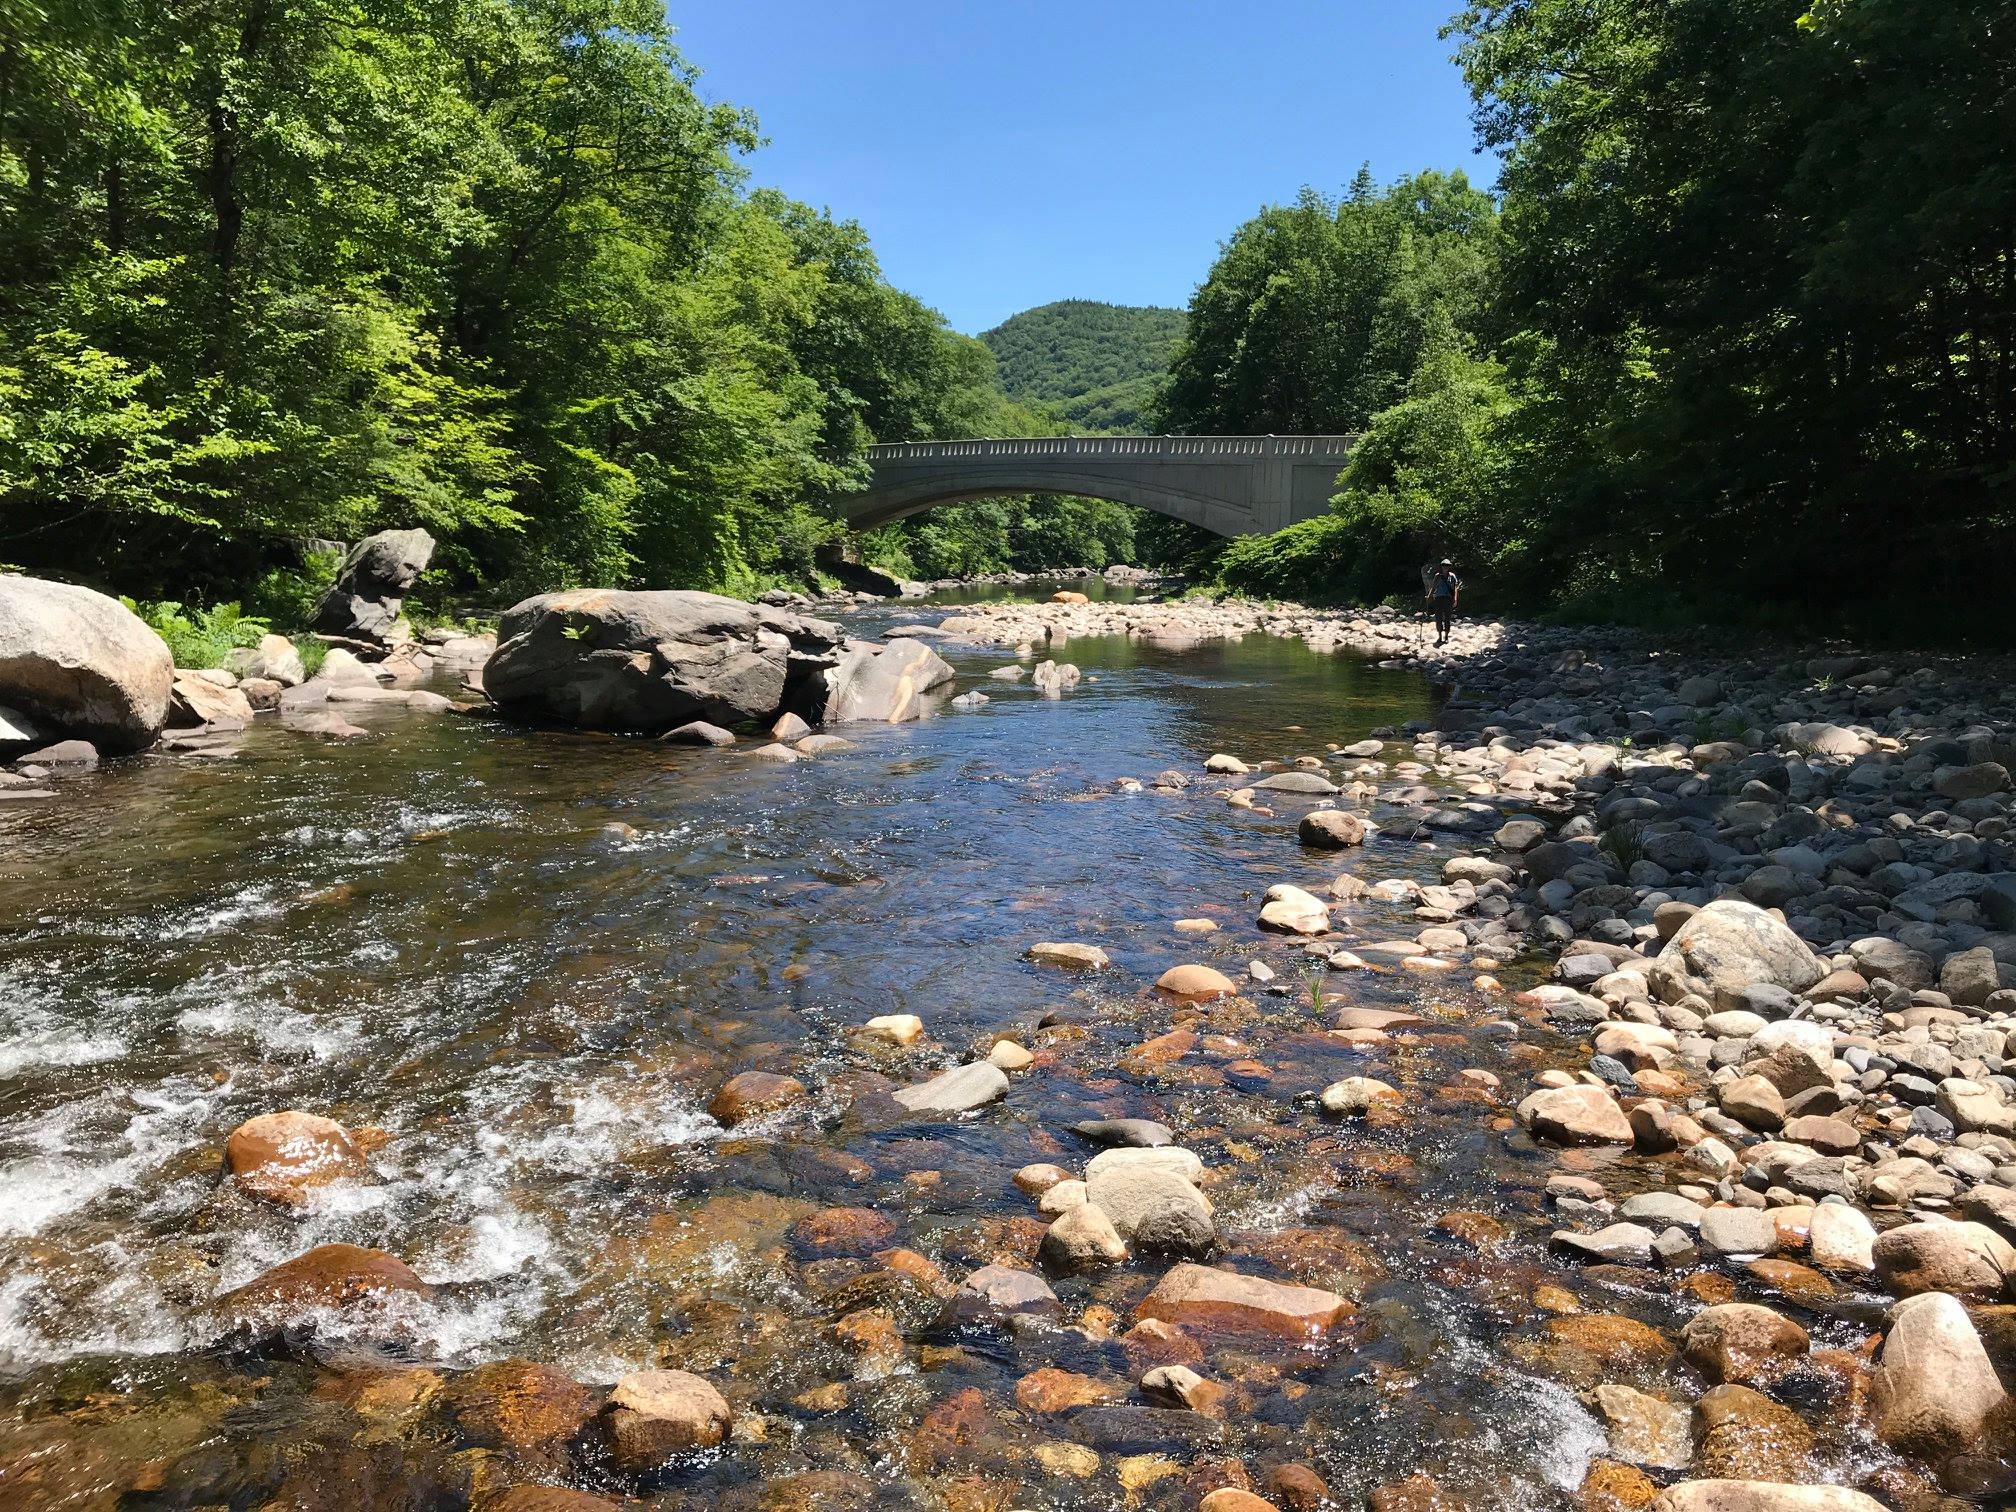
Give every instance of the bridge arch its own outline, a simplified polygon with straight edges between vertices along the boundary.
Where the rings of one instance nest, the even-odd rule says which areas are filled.
[[[1230,536],[1269,532],[1325,512],[1355,436],[1260,437],[1052,437],[880,445],[869,448],[873,476],[869,488],[840,500],[842,512],[852,528],[869,529],[938,505],[1004,495],[1039,493],[1087,496],[1140,506]]]

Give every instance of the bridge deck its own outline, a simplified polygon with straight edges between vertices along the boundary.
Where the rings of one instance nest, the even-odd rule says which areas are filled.
[[[849,523],[866,529],[934,505],[1007,494],[1060,494],[1111,499],[1162,512],[1226,535],[1265,533],[1326,512],[1337,477],[1358,437],[1351,435],[1260,436],[1115,436],[1002,438],[879,444],[867,449],[873,477],[867,488],[841,502]]]

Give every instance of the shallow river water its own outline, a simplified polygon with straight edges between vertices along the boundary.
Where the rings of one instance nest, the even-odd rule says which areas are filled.
[[[481,1482],[447,1417],[362,1403],[340,1372],[421,1362],[443,1370],[522,1356],[594,1384],[665,1363],[720,1380],[751,1432],[648,1483],[599,1483],[668,1507],[809,1504],[789,1476],[845,1471],[876,1487],[872,1506],[1193,1507],[1200,1461],[1310,1462],[1342,1496],[1423,1470],[1491,1505],[1565,1506],[1603,1436],[1559,1373],[1525,1368],[1535,1289],[1555,1274],[1536,1242],[1501,1260],[1430,1229],[1446,1210],[1481,1210],[1544,1239],[1540,1186],[1554,1163],[1505,1128],[1510,1099],[1467,1099],[1448,1083],[1466,1065],[1530,1081],[1533,1035],[1514,1041],[1460,975],[1331,975],[1313,1001],[1297,947],[1253,928],[1263,889],[1290,880],[1320,891],[1338,871],[1432,878],[1445,852],[1378,841],[1340,863],[1297,846],[1293,800],[1272,816],[1227,806],[1201,768],[1211,751],[1289,759],[1433,714],[1433,693],[1409,675],[1261,636],[1176,650],[1106,638],[1067,647],[1090,679],[1058,700],[983,676],[1009,657],[950,644],[944,653],[992,702],[901,727],[847,728],[858,748],[780,767],[725,753],[449,716],[373,713],[368,743],[325,743],[261,727],[228,760],[138,758],[0,814],[0,1414],[0,1502],[25,1507],[465,1506]],[[1167,1262],[1057,1282],[1067,1327],[973,1328],[940,1316],[941,1299],[863,1257],[808,1249],[795,1223],[825,1206],[870,1209],[954,1281],[989,1259],[1028,1265],[1039,1224],[1010,1175],[1031,1160],[1083,1167],[1072,1121],[1106,1114],[1161,1118],[1210,1166],[1225,1264],[1347,1291],[1362,1307],[1346,1341],[1320,1350],[1226,1345],[1197,1366],[1240,1394],[1210,1445],[1087,1435],[1016,1402],[1016,1382],[1043,1365],[1111,1380],[1122,1402],[1140,1365],[1110,1339]],[[331,1239],[390,1249],[437,1287],[399,1360],[351,1357],[341,1335],[250,1358],[217,1341],[204,1304],[277,1262]],[[219,1184],[223,1140],[246,1117],[293,1106],[383,1132],[369,1181],[324,1189],[305,1217],[273,1211]],[[917,1081],[1006,1033],[1040,1053],[1003,1102],[961,1121],[901,1121],[848,1108],[864,1077]],[[1164,968],[1195,959],[1239,976],[1258,958],[1292,990],[1210,1010],[1204,1044],[1165,1065],[1126,1054],[1186,1016],[1148,989]],[[1419,1091],[1419,1116],[1389,1128],[1326,1125],[1309,1100],[1329,1080],[1364,1069]],[[815,1091],[808,1102],[726,1132],[704,1110],[721,1080],[748,1067],[791,1072]],[[1418,1004],[1443,1023],[1367,1058],[1318,1034],[1343,1002]],[[901,1352],[863,1361],[831,1329],[868,1287],[904,1330]],[[1024,959],[1038,939],[1100,943],[1114,969],[1088,978]],[[871,1048],[850,1033],[871,1016],[908,1012],[927,1025],[922,1046]],[[1409,909],[1370,902],[1347,911],[1368,938],[1412,936]],[[1168,767],[1193,776],[1187,791],[1116,790]],[[1658,1318],[1665,1302],[1621,1294],[1603,1306]],[[1180,918],[1216,919],[1216,935],[1179,936]]]

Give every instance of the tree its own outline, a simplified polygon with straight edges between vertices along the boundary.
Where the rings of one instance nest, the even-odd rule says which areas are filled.
[[[1454,23],[1483,141],[1504,154],[1506,349],[1520,403],[1507,428],[1503,536],[1519,542],[1536,578],[1626,593],[1637,583],[1744,604],[1779,603],[1834,617],[1844,604],[1892,594],[1924,599],[1950,576],[1953,544],[1965,539],[1974,570],[1995,575],[2011,561],[2010,483],[2016,472],[2016,127],[2016,31],[1998,0],[1965,0],[1930,8],[1897,0],[1602,0],[1497,0],[1468,8]]]

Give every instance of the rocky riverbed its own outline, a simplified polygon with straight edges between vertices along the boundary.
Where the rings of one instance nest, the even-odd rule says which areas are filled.
[[[7,899],[42,898],[0,957],[17,997],[5,1137],[2,1495],[24,1506],[1179,1508],[1905,1509],[2003,1505],[2011,1489],[2016,1270],[2016,880],[2007,842],[2012,696],[1999,668],[1953,660],[1666,646],[1613,633],[1472,623],[1437,655],[1409,616],[1187,603],[983,605],[849,627],[940,652],[959,673],[922,724],[870,726],[797,762],[384,710],[374,783],[339,746],[312,747],[313,800],[255,727],[240,766],[117,762],[20,811]],[[143,797],[122,848],[185,858],[179,878],[126,861],[115,900],[97,825]]]

